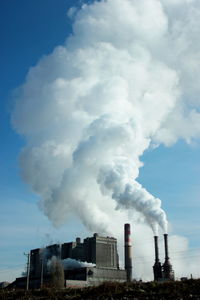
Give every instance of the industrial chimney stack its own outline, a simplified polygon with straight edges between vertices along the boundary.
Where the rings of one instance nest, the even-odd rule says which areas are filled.
[[[155,252],[155,262],[153,268],[154,277],[154,281],[159,281],[162,277],[162,269],[161,264],[159,260],[159,256],[158,241],[158,236],[154,236]]]
[[[131,282],[132,278],[132,261],[131,244],[131,233],[130,224],[125,224],[124,227],[124,235],[125,253],[125,268],[127,276],[127,282]]]
[[[163,278],[166,280],[174,280],[174,272],[172,268],[172,266],[169,260],[168,245],[168,234],[164,234],[164,238],[165,254],[165,261],[162,267],[163,269]]]

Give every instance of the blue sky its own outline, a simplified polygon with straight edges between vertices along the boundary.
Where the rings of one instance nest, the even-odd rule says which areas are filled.
[[[0,5],[0,34],[1,38],[0,59],[1,72],[0,85],[0,137],[1,141],[0,156],[0,188],[1,192],[0,199],[1,204],[0,217],[0,237],[1,241],[0,254],[0,280],[10,280],[24,268],[26,259],[23,253],[51,242],[71,240],[79,235],[83,237],[90,233],[78,219],[70,219],[68,223],[57,230],[38,207],[38,197],[22,179],[19,164],[19,154],[25,143],[24,138],[16,133],[12,128],[10,120],[10,114],[13,108],[13,102],[12,95],[15,89],[23,83],[30,67],[35,66],[41,57],[52,52],[57,45],[62,45],[67,37],[71,32],[71,22],[66,13],[71,6],[80,6],[83,1],[69,0],[33,0],[15,0],[11,1],[1,0]],[[200,189],[199,185],[200,171],[200,141],[195,139],[188,145],[184,140],[180,140],[171,147],[160,146],[146,150],[142,158],[144,165],[141,169],[138,181],[151,193],[162,200],[162,206],[167,213],[170,224],[171,233],[188,237],[191,248],[199,248],[200,243],[199,232],[200,227],[199,218],[199,203]]]
[[[140,170],[140,180],[152,193],[157,195],[161,199],[163,200],[163,208],[167,211],[169,219],[172,224],[173,232],[183,235],[188,236],[192,247],[199,247],[199,241],[198,233],[199,227],[199,196],[200,192],[199,185],[199,174],[200,170],[199,165],[200,161],[199,156],[199,146],[198,141],[192,145],[189,145],[182,141],[181,141],[172,147],[167,148],[162,146],[152,151],[148,151],[144,156],[145,167]]]

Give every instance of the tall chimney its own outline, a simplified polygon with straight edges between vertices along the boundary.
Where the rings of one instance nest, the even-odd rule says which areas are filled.
[[[164,239],[165,253],[165,261],[168,261],[169,260],[168,249],[168,234],[164,234]]]
[[[161,264],[159,260],[159,256],[158,241],[158,236],[154,236],[155,252],[155,262],[153,268],[154,277],[154,281],[159,281],[162,277],[162,269]]]
[[[164,238],[165,254],[165,261],[162,267],[163,267],[163,278],[166,280],[174,280],[174,272],[172,268],[172,266],[169,260],[168,245],[168,234],[164,234]]]
[[[130,282],[132,279],[132,261],[131,244],[131,233],[130,224],[125,224],[124,227],[124,235],[125,253],[125,268],[127,276],[127,282]]]
[[[159,260],[159,256],[158,241],[158,236],[154,236],[155,251],[155,262],[158,262]]]

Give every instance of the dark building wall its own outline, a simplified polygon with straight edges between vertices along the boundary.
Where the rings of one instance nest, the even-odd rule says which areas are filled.
[[[61,259],[61,245],[59,244],[52,244],[54,245],[50,245],[45,248],[42,249],[42,264],[43,272],[45,276],[49,273],[49,269],[48,262],[49,261],[53,258],[51,257],[56,257],[60,259]]]
[[[62,244],[61,253],[61,259],[72,258],[72,250],[74,247],[74,243],[72,242],[68,243],[66,243]]]
[[[61,259],[71,258],[74,259],[78,260],[85,261],[84,245],[83,243],[71,242],[70,243],[66,243],[62,244],[61,251]]]
[[[54,245],[47,246],[45,249],[45,258],[48,260],[52,258],[54,256],[59,257],[60,259],[61,255],[61,245],[59,244],[52,244]]]
[[[65,272],[65,280],[79,280],[86,281],[87,279],[87,268],[79,268],[81,269],[65,270],[64,274]]]
[[[37,248],[39,249],[34,249],[30,251],[30,276],[32,276],[36,277],[40,275],[41,271],[41,249]]]
[[[85,261],[84,245],[85,244],[80,243],[76,243],[76,245],[72,250],[72,258],[78,260]]]
[[[30,251],[30,276],[32,277],[36,277],[41,276],[41,272],[43,272],[45,274],[49,273],[48,272],[48,268],[47,263],[53,256],[60,258],[61,252],[61,248],[59,244],[55,244],[53,245],[47,246],[46,248],[34,249]]]
[[[94,238],[92,237],[93,238],[88,238],[84,239],[84,243],[83,244],[85,260],[86,261],[90,263],[92,263],[96,264],[96,242]]]

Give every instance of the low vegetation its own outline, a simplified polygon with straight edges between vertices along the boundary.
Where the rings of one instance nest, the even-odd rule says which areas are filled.
[[[185,281],[165,282],[161,283],[151,282],[139,282],[127,284],[128,283],[118,284],[120,283],[107,282],[97,287],[91,287],[79,289],[48,289],[36,290],[30,291],[2,289],[0,292],[0,299],[5,300],[19,299],[20,300],[62,300],[66,299],[71,300],[71,299],[104,300],[112,300],[117,299],[128,300],[126,299],[138,300],[142,299],[143,300],[163,300],[167,299],[172,300],[200,300],[200,279],[196,280],[190,280]]]

